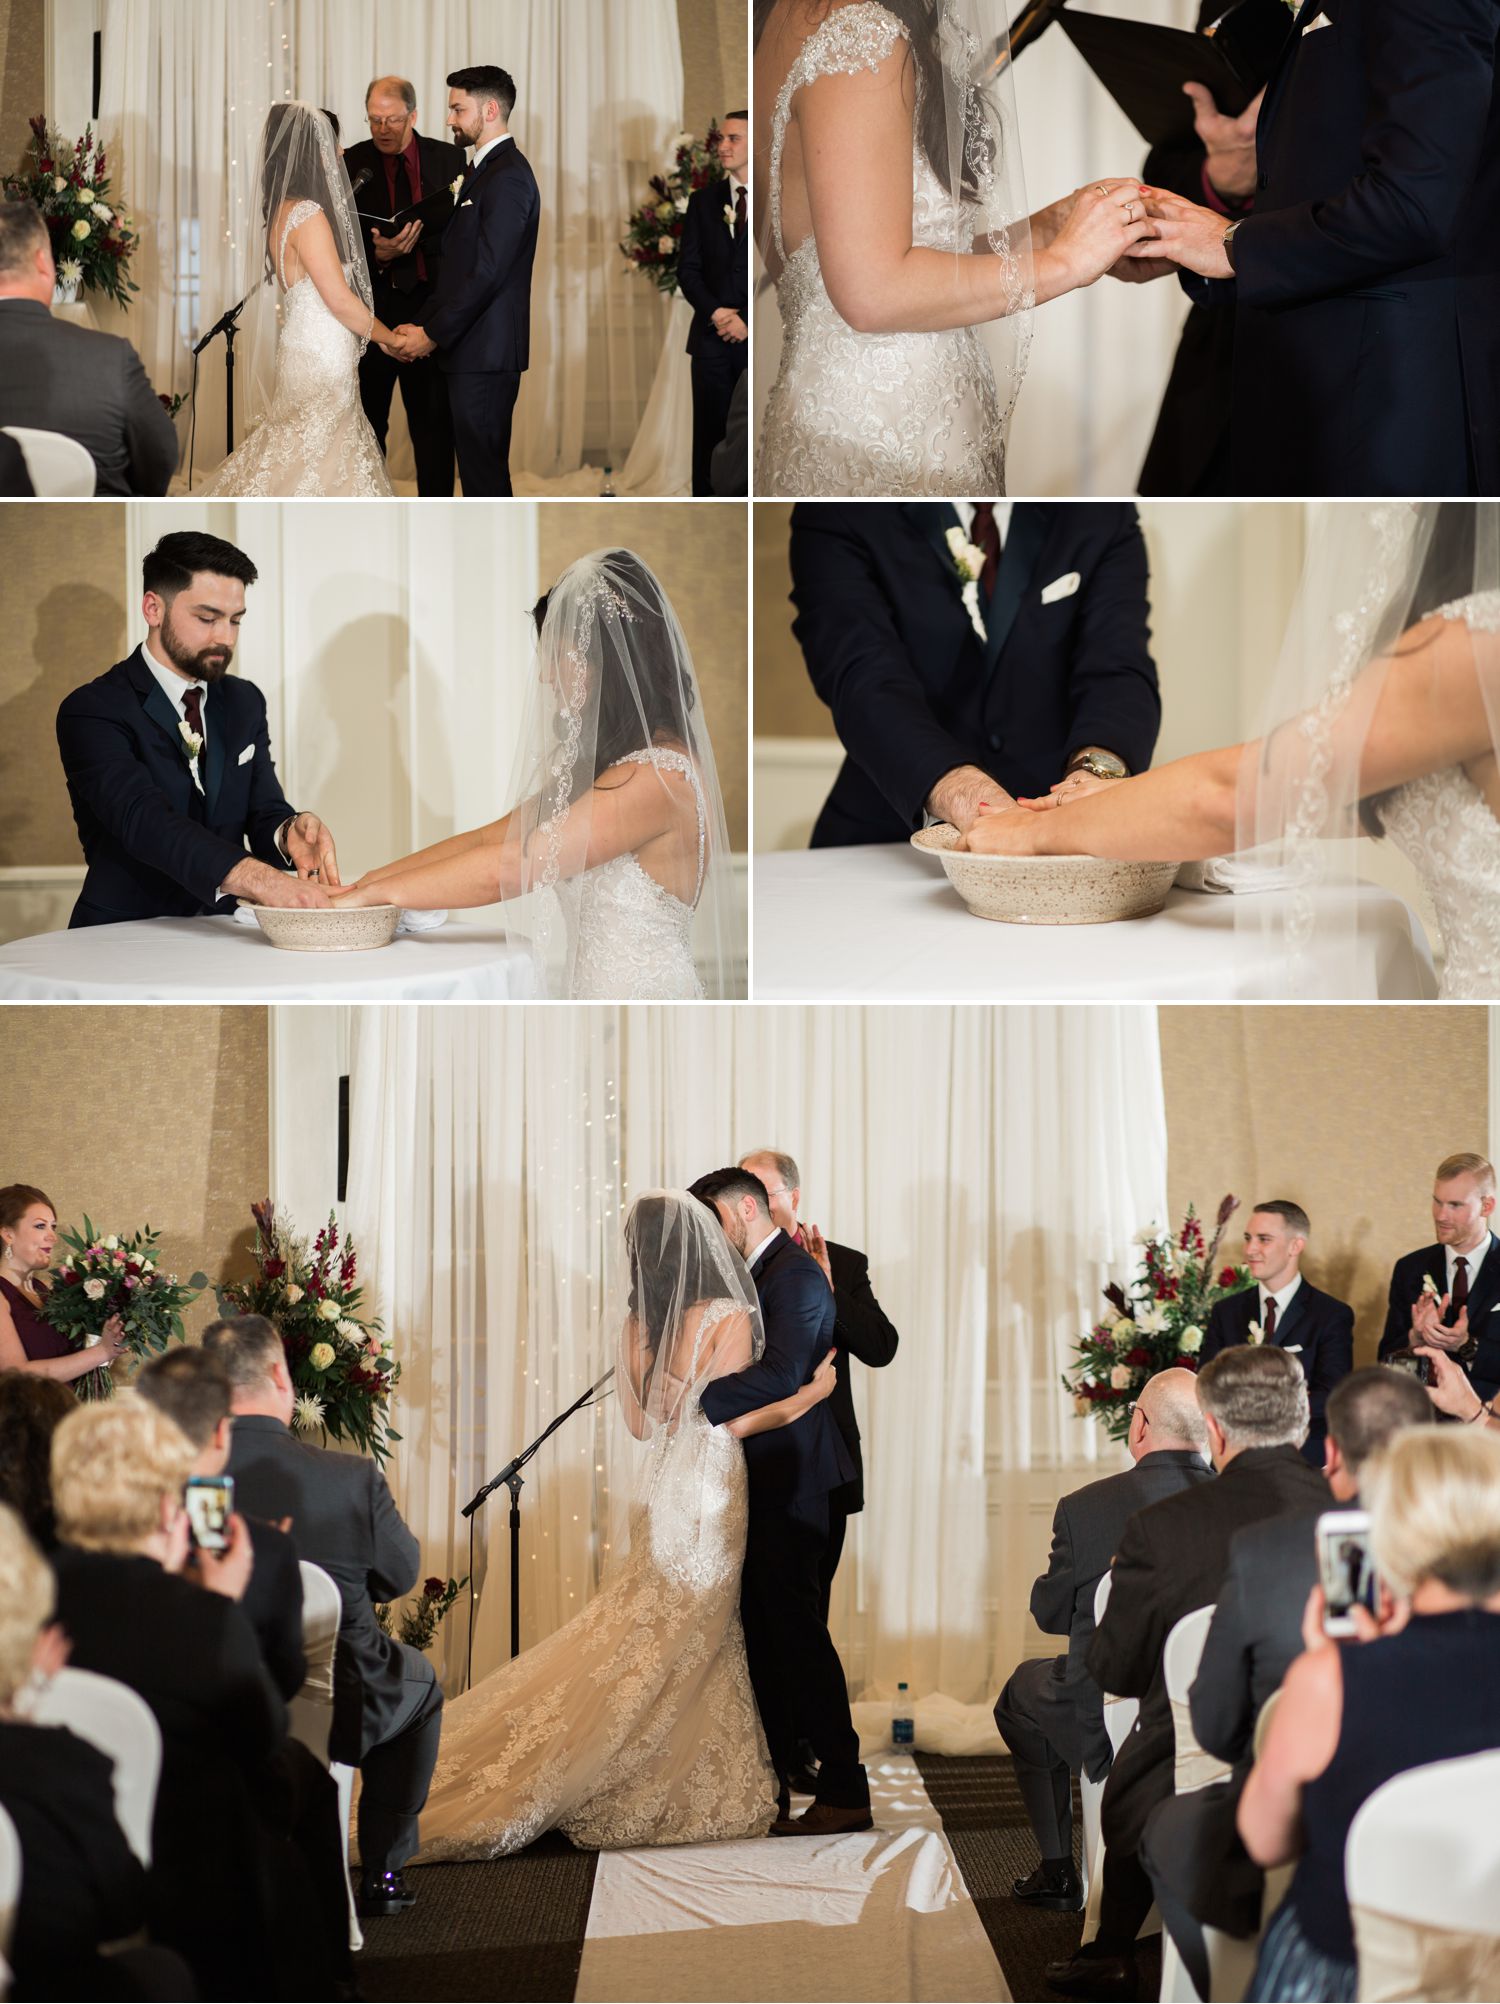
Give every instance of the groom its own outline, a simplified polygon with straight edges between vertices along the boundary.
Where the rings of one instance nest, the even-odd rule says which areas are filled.
[[[793,1425],[752,1436],[745,1441],[750,1513],[742,1586],[741,1610],[750,1678],[778,1779],[778,1814],[770,1835],[823,1835],[872,1828],[868,1786],[842,1668],[822,1611],[820,1571],[829,1531],[829,1495],[853,1479],[853,1465],[825,1404],[818,1404]],[[706,1385],[700,1403],[715,1426],[792,1394],[809,1380],[832,1344],[836,1315],[834,1296],[817,1263],[774,1224],[764,1184],[744,1169],[726,1168],[707,1174],[690,1187],[693,1195],[716,1213],[731,1243],[746,1261],[760,1300],[765,1328],[764,1356],[745,1370]],[[796,1761],[798,1736],[808,1739],[819,1762],[814,1804],[791,1818],[788,1778]]]
[[[535,177],[507,127],[517,91],[510,75],[497,66],[479,65],[449,75],[449,131],[475,150],[444,237],[442,269],[432,298],[416,322],[395,329],[395,348],[403,361],[433,355],[446,378],[461,485],[465,497],[509,497],[512,493],[509,460],[512,421],[521,375],[529,365],[530,286],[539,228],[540,199]]]

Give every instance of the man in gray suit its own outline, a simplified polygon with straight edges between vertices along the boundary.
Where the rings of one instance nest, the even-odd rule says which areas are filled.
[[[1348,1375],[1327,1395],[1324,1469],[1329,1493],[1311,1508],[1253,1523],[1232,1536],[1226,1571],[1195,1682],[1189,1695],[1194,1734],[1206,1751],[1231,1764],[1230,1776],[1187,1795],[1174,1794],[1149,1813],[1139,1849],[1162,1915],[1200,1998],[1209,1995],[1209,1971],[1203,1925],[1245,1937],[1259,1931],[1264,1878],[1239,1839],[1235,1823],[1238,1801],[1252,1764],[1255,1722],[1303,1647],[1301,1630],[1308,1597],[1318,1577],[1314,1526],[1323,1508],[1358,1508],[1360,1473],[1368,1459],[1401,1429],[1433,1421],[1434,1411],[1421,1384],[1407,1373],[1376,1364]]]
[[[97,495],[163,495],[179,462],[176,432],[129,341],[52,317],[55,270],[46,224],[34,204],[26,200],[0,199],[0,427],[19,426],[64,434],[85,447],[95,460]]]
[[[1206,1435],[1192,1371],[1171,1368],[1148,1381],[1132,1413],[1127,1442],[1135,1467],[1100,1479],[1060,1499],[1055,1509],[1048,1569],[1033,1585],[1030,1606],[1033,1619],[1045,1633],[1068,1636],[1066,1655],[1022,1661],[994,1705],[996,1723],[1012,1755],[1018,1784],[1041,1854],[1040,1864],[1028,1877],[1012,1882],[1015,1899],[1042,1909],[1071,1912],[1083,1906],[1082,1887],[1072,1859],[1071,1777],[1083,1771],[1096,1783],[1107,1775],[1113,1755],[1104,1723],[1101,1692],[1083,1661],[1094,1632],[1094,1598],[1129,1518],[1146,1505],[1213,1477],[1205,1457]]]
[[[381,1632],[373,1608],[411,1590],[420,1574],[420,1547],[398,1512],[383,1474],[373,1460],[326,1450],[298,1440],[288,1429],[296,1399],[280,1336],[268,1319],[249,1314],[212,1323],[204,1333],[203,1347],[221,1360],[231,1384],[234,1420],[229,1466],[239,1511],[279,1522],[288,1518],[299,1559],[317,1564],[336,1581],[343,1603],[335,1662],[330,1759],[360,1767],[362,1783],[358,1819],[362,1874],[358,1906],[363,1915],[397,1914],[416,1901],[402,1868],[417,1848],[419,1812],[424,1805],[437,1755],[443,1698],[430,1661],[420,1652]]]

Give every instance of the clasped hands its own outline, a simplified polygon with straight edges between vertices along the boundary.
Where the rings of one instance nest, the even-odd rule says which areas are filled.
[[[930,813],[955,827],[965,840],[965,846],[975,853],[1026,855],[1036,853],[1040,842],[1037,816],[1120,783],[1118,779],[1101,776],[1079,768],[1061,778],[1043,797],[1012,796],[980,767],[958,767],[946,774],[931,791],[926,804]]]
[[[712,325],[721,339],[731,344],[739,344],[748,338],[748,330],[745,321],[735,309],[728,307],[720,307],[711,314]]]
[[[421,327],[413,323],[403,323],[392,331],[390,339],[378,343],[382,350],[393,359],[404,362],[421,359],[435,352],[436,346]]]

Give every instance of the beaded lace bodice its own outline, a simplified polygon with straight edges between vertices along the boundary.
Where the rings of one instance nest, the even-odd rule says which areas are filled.
[[[787,256],[782,235],[782,161],[794,95],[820,76],[878,69],[908,30],[877,0],[839,7],[809,36],[784,79],[774,107],[769,182],[772,227],[781,273],[776,292],[782,321],[782,361],[768,401],[757,466],[757,492],[781,495],[1004,494],[1004,416],[990,361],[972,327],[933,333],[861,334],[844,322],[827,293],[812,232]],[[973,216],[949,197],[913,135],[912,243],[957,252],[974,237]]]
[[[498,1856],[521,1848],[547,1829],[561,1828],[575,1844],[591,1849],[708,1841],[761,1834],[773,1816],[775,1788],[748,1676],[737,1602],[749,1515],[745,1462],[738,1439],[709,1423],[691,1394],[675,1428],[657,1427],[650,1444],[649,1500],[632,1526],[630,1552],[615,1574],[572,1622],[447,1706],[433,1785],[421,1821],[421,1862]],[[724,1299],[705,1305],[698,1346],[743,1304]]]
[[[705,992],[695,966],[692,948],[693,917],[706,869],[707,815],[701,781],[692,760],[679,751],[657,747],[628,754],[620,764],[646,764],[687,777],[693,789],[697,828],[697,869],[692,899],[686,903],[652,876],[634,853],[623,854],[557,884],[556,889],[567,922],[572,969],[571,999],[618,1000],[701,999]]]
[[[278,496],[390,495],[392,490],[378,446],[359,399],[358,363],[365,344],[335,318],[307,274],[286,287],[285,254],[291,232],[320,211],[317,202],[299,201],[288,215],[277,250],[277,270],[283,289],[274,386],[270,405],[243,445],[227,459],[204,491],[213,495]]]
[[[1436,911],[1445,949],[1440,995],[1449,998],[1500,998],[1500,822],[1462,767],[1453,766],[1402,785],[1383,798],[1378,811],[1385,835],[1408,857],[1421,876]],[[1500,634],[1500,591],[1490,591],[1441,607],[1441,617],[1464,620],[1471,630]]]

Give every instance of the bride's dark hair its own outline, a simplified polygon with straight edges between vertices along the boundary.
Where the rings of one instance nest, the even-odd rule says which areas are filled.
[[[647,1194],[636,1201],[626,1222],[625,1243],[630,1265],[629,1308],[653,1357],[659,1348],[670,1316],[680,1315],[694,1303],[723,1295],[726,1285],[721,1268],[709,1254],[709,1234],[685,1232],[678,1221],[687,1208],[680,1199],[666,1194]],[[671,1241],[673,1257],[664,1261],[661,1254]]]
[[[295,100],[274,102],[268,110],[261,143],[262,159],[261,211],[266,242],[265,267],[268,274],[274,273],[273,248],[270,239],[273,210],[284,201],[313,200],[327,215],[331,198],[321,147],[304,147],[292,133],[296,121],[322,119],[328,123],[332,144],[332,157],[337,160],[337,126],[331,114]]]

